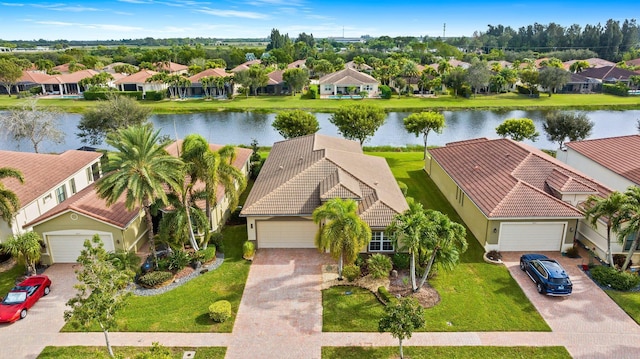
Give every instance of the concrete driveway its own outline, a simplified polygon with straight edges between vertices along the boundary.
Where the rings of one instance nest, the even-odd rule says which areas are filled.
[[[533,282],[526,273],[519,269],[519,259],[523,252],[504,252],[503,259],[511,274],[520,285],[524,292],[557,336],[581,334],[584,339],[566,346],[574,357],[608,357],[615,358],[629,357],[636,358],[640,357],[640,350],[637,343],[630,342],[628,348],[618,345],[608,345],[604,338],[611,335],[621,337],[640,334],[640,327],[603,291],[578,267],[584,260],[564,257],[559,253],[555,252],[543,253],[549,257],[556,260],[565,268],[573,283],[573,293],[567,297],[553,297],[539,294]]]

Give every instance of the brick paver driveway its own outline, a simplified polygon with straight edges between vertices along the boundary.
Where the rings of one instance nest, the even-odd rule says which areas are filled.
[[[589,278],[585,274],[578,266],[583,260],[564,257],[558,252],[543,253],[551,258],[555,259],[565,268],[573,283],[573,293],[567,297],[553,297],[539,294],[534,284],[525,272],[519,270],[519,259],[522,253],[516,252],[504,252],[503,260],[514,278],[520,285],[527,296],[557,336],[581,334],[582,340],[567,344],[567,348],[574,358],[640,358],[640,344],[631,339],[627,346],[621,345],[619,341],[608,341],[606,337],[629,338],[637,338],[640,333],[640,327]]]

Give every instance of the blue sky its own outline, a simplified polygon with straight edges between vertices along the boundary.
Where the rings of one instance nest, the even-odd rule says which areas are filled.
[[[441,36],[446,22],[446,36],[472,36],[474,31],[486,31],[487,24],[511,26],[516,28],[537,22],[543,24],[554,22],[566,27],[574,23],[582,25],[604,23],[610,18],[621,21],[635,14],[621,9],[640,9],[636,1],[619,1],[612,6],[589,0],[578,1],[514,0],[437,2],[398,0],[223,0],[205,1],[173,0],[63,1],[57,2],[0,0],[0,39],[17,40],[47,39],[90,40],[123,39],[150,37],[158,38],[181,37],[212,37],[216,38],[267,37],[273,27],[294,38],[301,32],[311,33],[317,38],[343,36],[356,37],[367,34],[373,36],[387,35],[392,36]]]

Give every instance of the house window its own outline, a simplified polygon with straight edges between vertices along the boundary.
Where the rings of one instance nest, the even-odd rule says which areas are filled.
[[[373,89],[372,85],[364,85],[363,88],[364,91],[368,91],[368,92],[373,90]]]
[[[635,238],[635,236],[633,233],[625,238],[624,246],[623,250],[625,251],[629,251],[633,242]],[[640,242],[636,248],[636,250],[640,249]]]
[[[87,167],[85,171],[86,172],[87,182],[87,183],[91,183],[93,182],[93,178],[91,168],[89,167]]]
[[[369,251],[373,252],[376,251],[389,252],[394,250],[393,245],[390,238],[386,237],[384,232],[380,231],[372,231],[372,238],[369,244]]]
[[[96,181],[100,178],[100,170],[99,163],[95,163],[91,166],[92,176],[93,180]]]
[[[331,91],[333,90],[333,86],[329,85],[325,85],[324,91]]]
[[[75,180],[76,179],[72,178],[69,183],[70,185],[72,195],[73,194],[77,193],[76,185]]]
[[[57,202],[60,203],[62,203],[67,198],[66,187],[63,185],[56,189],[55,193],[56,193]]]

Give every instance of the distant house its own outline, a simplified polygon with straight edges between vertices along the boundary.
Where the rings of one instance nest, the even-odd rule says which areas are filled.
[[[446,61],[453,67],[460,67],[464,69],[468,69],[471,65],[470,63],[462,61],[455,59],[450,59]],[[438,62],[428,65],[433,68],[437,71],[439,66]]]
[[[589,59],[579,60],[571,60],[563,62],[563,67],[565,70],[569,70],[572,64],[578,61],[583,61],[587,63],[589,68],[611,67],[616,65],[615,63],[610,61],[598,58],[587,58]]]
[[[491,250],[508,251],[564,251],[573,245],[578,225],[584,218],[580,205],[590,195],[606,196],[611,190],[596,180],[592,179],[541,151],[527,145],[507,139],[490,140],[482,138],[448,144],[443,147],[432,149],[425,163],[425,170],[487,252]],[[586,234],[591,241],[601,243],[601,237]]]
[[[67,73],[53,76],[43,81],[44,91],[45,94],[65,95],[75,95],[80,94],[84,91],[78,83],[83,79],[92,77],[98,74],[98,72],[93,70],[82,70],[71,73]]]
[[[348,61],[350,62],[345,63],[345,68],[348,68],[363,72],[370,74],[373,69],[373,68],[365,63],[359,65],[357,64],[353,61]]]
[[[364,155],[358,142],[317,134],[295,138],[275,143],[241,211],[241,216],[246,217],[248,240],[256,242],[258,248],[314,248],[314,238],[319,226],[310,218],[316,208],[332,198],[352,199],[358,202],[358,215],[372,228],[373,236],[368,247],[361,250],[369,252],[392,252],[396,249],[384,231],[395,215],[408,209],[407,203],[385,160],[380,157]]]
[[[116,62],[105,66],[102,69],[103,72],[107,72],[113,75],[114,74],[116,74],[115,67],[123,65],[132,65],[127,63],[121,62]],[[138,69],[137,65],[136,67],[135,65],[134,68]],[[131,74],[126,74],[129,75]]]
[[[68,74],[72,72],[69,69],[69,65],[70,67],[71,63],[66,63],[54,67],[51,69],[53,73],[54,72],[58,72],[61,74]],[[76,63],[76,66],[80,67],[78,68],[86,69],[86,66],[80,63]]]
[[[268,84],[264,87],[258,89],[258,93],[273,95],[281,95],[286,94],[290,92],[288,84],[283,80],[283,70],[276,70],[268,73]]]
[[[636,58],[638,59],[629,60],[624,63],[629,66],[639,67],[640,65],[640,58]]]
[[[257,59],[255,60],[251,60],[237,66],[230,70],[230,72],[235,73],[246,70],[248,70],[250,66],[257,64],[261,64],[261,60]]]
[[[300,68],[304,69],[307,68],[306,65],[306,60],[302,59],[301,60],[297,60],[287,65],[287,69]]]
[[[42,71],[23,71],[22,76],[18,80],[15,85],[12,89],[12,93],[15,92],[27,91],[34,87],[38,87],[42,88],[42,93],[45,93],[44,82],[48,80],[54,76],[49,75]],[[3,86],[0,90],[1,91],[5,91]]]
[[[144,69],[143,70],[120,79],[114,82],[120,91],[138,91],[143,93],[143,97],[147,91],[165,91],[168,87],[168,85],[164,83],[148,82],[146,81],[158,72],[150,70]]]
[[[631,78],[629,77],[639,75],[632,71],[616,67],[615,65],[611,66],[606,66],[595,68],[589,68],[582,71],[579,74],[586,77],[597,80],[601,83],[605,83],[614,84],[620,82],[628,85]]]
[[[204,89],[202,84],[201,79],[205,77],[226,78],[231,78],[233,75],[233,73],[228,73],[222,68],[211,68],[198,73],[188,78],[191,83],[188,95],[189,97],[194,96],[204,96],[205,89]],[[208,90],[209,90],[211,96],[216,96],[220,95],[225,91],[232,91],[231,85],[227,84],[229,88],[225,89],[220,88],[220,89],[215,86],[211,86]]]
[[[584,94],[600,92],[602,91],[602,85],[598,80],[583,76],[581,73],[571,73],[570,79],[563,87],[559,93],[575,93]]]
[[[161,72],[166,72],[170,74],[186,74],[188,71],[188,66],[172,62],[165,63],[163,62],[159,62],[155,64],[156,71]]]
[[[350,68],[345,68],[345,69],[326,75],[319,79],[319,87],[321,97],[326,97],[334,95],[341,95],[356,94],[365,91],[368,93],[368,97],[374,97],[378,95],[378,90],[379,82],[373,77],[369,75]]]

